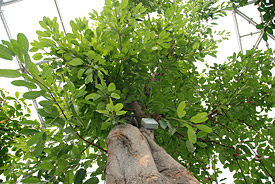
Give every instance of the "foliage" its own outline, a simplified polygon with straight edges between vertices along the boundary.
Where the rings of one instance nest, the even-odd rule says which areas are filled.
[[[23,128],[24,131],[30,131],[31,136],[17,138],[13,148],[24,152],[17,156],[11,172],[10,163],[4,166],[4,174],[9,182],[36,183],[41,182],[60,183],[98,183],[97,175],[104,179],[104,167],[106,163],[106,138],[110,130],[119,123],[126,123],[123,117],[134,115],[130,105],[135,100],[142,106],[146,116],[156,119],[160,124],[160,128],[155,131],[155,141],[165,148],[167,152],[194,174],[203,183],[213,183],[221,172],[217,167],[218,160],[234,173],[235,183],[260,183],[264,178],[268,184],[275,177],[274,164],[274,120],[261,113],[274,108],[274,78],[270,71],[274,66],[268,55],[274,52],[270,50],[264,52],[250,49],[246,54],[234,54],[225,64],[216,64],[209,68],[208,72],[199,73],[195,64],[205,60],[206,55],[215,56],[218,42],[223,41],[217,37],[227,38],[225,31],[216,32],[211,29],[216,23],[212,21],[224,15],[225,4],[217,5],[211,1],[190,1],[176,4],[166,0],[158,1],[157,7],[149,7],[135,1],[114,1],[106,0],[102,13],[94,12],[90,14],[95,26],[90,27],[86,18],[71,21],[72,33],[64,34],[59,28],[56,18],[52,20],[45,17],[39,22],[44,31],[37,31],[38,40],[31,43],[34,60],[42,60],[49,61],[37,67],[28,54],[29,44],[24,34],[18,34],[17,40],[3,41],[1,58],[11,60],[14,55],[18,57],[25,72],[1,69],[0,77],[24,77],[23,82],[13,81],[14,85],[27,87],[34,90],[24,93],[23,97],[27,99],[44,98],[39,103],[41,107],[38,111],[45,121],[41,123],[41,127]],[[209,171],[210,166],[214,173]]]
[[[273,35],[273,31],[275,28],[275,5],[274,1],[258,0],[256,0],[254,4],[258,6],[258,10],[261,14],[263,18],[263,19],[262,23],[261,23],[256,26],[258,28],[256,29],[264,30],[263,38],[266,42],[268,38],[267,33]],[[231,0],[232,3],[233,1],[233,5],[234,9],[236,6],[244,6],[248,4],[248,0]]]
[[[31,135],[27,128],[31,125],[39,125],[39,123],[27,119],[30,115],[30,110],[28,106],[30,106],[25,103],[25,99],[18,96],[21,95],[17,92],[15,93],[15,97],[10,96],[0,88],[0,174],[7,174],[7,172],[11,172],[12,167],[8,170],[4,170],[7,165],[12,165],[17,161],[13,158],[20,157],[21,153],[22,155],[23,150],[16,150],[13,144],[17,142],[16,139],[19,139],[28,135]],[[10,148],[15,154],[9,154]],[[24,112],[24,108],[26,112]]]

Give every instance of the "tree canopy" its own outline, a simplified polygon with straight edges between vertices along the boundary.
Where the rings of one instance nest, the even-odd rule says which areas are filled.
[[[38,39],[30,44],[24,34],[19,33],[16,40],[2,41],[0,48],[0,57],[9,61],[17,56],[23,71],[0,69],[0,77],[19,78],[13,81],[13,85],[26,87],[32,90],[23,94],[23,98],[8,97],[1,91],[0,127],[1,131],[1,152],[0,173],[4,175],[7,183],[15,183],[19,181],[23,183],[99,183],[98,176],[104,180],[104,172],[107,156],[106,138],[115,125],[127,123],[126,117],[136,116],[137,113],[132,104],[137,103],[143,110],[144,116],[153,118],[159,122],[159,127],[155,132],[154,140],[161,146],[176,160],[185,167],[202,183],[222,182],[219,176],[223,171],[216,165],[220,163],[234,173],[234,183],[275,183],[275,156],[274,152],[275,140],[275,131],[274,120],[265,114],[275,107],[274,78],[271,71],[275,64],[270,56],[275,51],[247,50],[245,54],[235,53],[222,64],[207,65],[206,56],[216,56],[217,44],[229,36],[225,31],[214,31],[215,20],[226,15],[227,4],[204,0],[176,2],[165,0],[144,1],[140,0],[106,0],[103,11],[99,13],[95,11],[90,14],[90,22],[85,18],[80,18],[70,22],[72,31],[66,34],[60,30],[56,18],[52,19],[45,17],[39,22],[43,30],[37,31]],[[39,97],[39,106],[38,113],[44,118],[43,122],[30,120],[28,113],[24,114],[21,109],[26,106],[25,99],[35,99]],[[205,62],[208,67],[200,73],[195,62]],[[38,66],[33,61],[48,61]],[[29,52],[35,52],[31,59]]]

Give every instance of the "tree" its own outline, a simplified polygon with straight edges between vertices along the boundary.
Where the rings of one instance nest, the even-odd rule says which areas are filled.
[[[24,82],[13,82],[13,84],[28,87],[32,86],[33,91],[25,92],[22,96],[27,99],[44,98],[39,103],[41,107],[38,111],[45,121],[40,122],[41,126],[23,127],[21,131],[32,130],[32,135],[22,134],[21,140],[14,139],[13,148],[22,152],[15,157],[18,161],[12,165],[8,163],[1,168],[9,183],[14,183],[19,180],[23,183],[49,182],[54,183],[98,183],[97,175],[105,179],[104,169],[106,165],[106,175],[111,184],[112,176],[123,175],[129,183],[140,176],[134,174],[145,172],[129,161],[136,159],[141,166],[155,162],[157,169],[152,167],[147,171],[156,173],[146,178],[148,183],[157,178],[170,178],[166,175],[180,177],[184,172],[184,179],[188,179],[189,171],[202,183],[219,182],[218,177],[221,172],[216,163],[221,162],[224,168],[229,168],[234,174],[235,183],[271,183],[275,178],[274,135],[275,131],[274,120],[263,113],[274,109],[274,77],[271,72],[274,63],[269,56],[273,51],[248,50],[245,54],[235,53],[223,64],[215,64],[199,74],[196,62],[205,62],[205,55],[215,56],[218,43],[227,38],[225,31],[213,31],[214,20],[225,15],[226,4],[216,5],[217,1],[191,1],[174,3],[168,0],[159,0],[142,4],[137,1],[113,1],[107,0],[101,14],[94,11],[91,15],[94,26],[90,27],[86,18],[71,21],[72,33],[64,34],[59,28],[56,19],[44,18],[39,22],[44,31],[37,31],[38,40],[31,43],[34,60],[42,60],[49,61],[37,67],[28,54],[29,46],[28,39],[22,34],[18,34],[17,40],[2,41],[0,58],[10,60],[17,55],[24,71],[1,69],[0,77],[24,77]],[[128,124],[134,120],[139,122],[142,117],[153,118],[159,122],[160,127],[152,133],[142,128],[138,129]],[[180,172],[160,170],[162,163],[174,163],[172,168]],[[124,153],[125,157],[114,157],[115,153]],[[145,153],[151,157],[141,157],[137,154]],[[118,164],[132,168],[123,170]],[[91,171],[95,165],[99,165],[95,170]]]

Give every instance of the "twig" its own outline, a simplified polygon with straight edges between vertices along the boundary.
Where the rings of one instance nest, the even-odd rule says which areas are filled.
[[[232,146],[225,145],[218,142],[204,139],[200,138],[196,138],[199,140],[203,142],[207,142],[214,143],[219,145],[230,149],[234,150],[236,149]],[[181,133],[177,131],[175,133],[183,137],[185,136]]]
[[[84,151],[88,150],[86,149],[92,144],[88,144],[85,148],[85,149],[84,148],[81,152],[81,155]],[[98,137],[95,137],[92,142],[94,142],[97,138]]]
[[[237,158],[235,157],[234,157],[237,163],[237,164],[241,171],[241,173],[244,179],[246,184],[248,183],[246,179],[242,169],[239,163]]]
[[[256,131],[253,126],[250,125],[243,120],[239,119],[237,120],[243,123],[250,128]]]
[[[54,101],[55,103],[58,107],[65,119],[68,120],[67,116],[66,115],[61,107],[54,96],[50,89],[44,84],[35,77],[23,66],[23,67],[26,72],[27,73],[40,84],[45,88],[46,88],[49,93],[51,97]],[[81,136],[72,125],[71,123],[68,123],[71,128],[73,128],[77,136],[83,140],[85,142],[98,148],[106,153],[107,153],[107,151],[101,147],[95,144],[88,141]]]
[[[107,150],[106,150],[99,146],[91,142],[90,142],[82,137],[75,129],[72,125],[72,124],[69,123],[70,127],[74,129],[76,134],[77,134],[77,136],[85,142],[93,146],[94,146],[103,151],[106,153],[107,153]]]
[[[202,161],[200,161],[193,155],[191,156],[198,162],[201,167],[202,170],[203,168],[203,170],[208,176],[211,183],[212,183],[211,175],[209,173],[205,168],[206,167],[202,165],[201,162]]]
[[[217,109],[213,109],[207,116],[209,119],[213,117],[211,116],[215,114],[219,112],[218,111]]]
[[[179,144],[179,137],[177,137],[177,140],[176,145],[173,152],[172,153],[173,156],[176,152]]]
[[[232,146],[225,145],[218,142],[204,139],[200,138],[197,139],[204,142],[207,142],[214,143],[219,145],[230,149],[234,150],[236,149]]]
[[[267,169],[264,165],[261,160],[256,160],[259,161],[262,166],[269,176],[272,178],[273,182],[275,182],[275,179]],[[256,152],[251,148],[249,144],[246,145],[254,152],[255,156],[258,156],[257,152]]]
[[[214,118],[210,118],[208,119],[220,125],[228,130],[229,132],[233,133],[235,132],[228,127],[220,122],[213,119]]]

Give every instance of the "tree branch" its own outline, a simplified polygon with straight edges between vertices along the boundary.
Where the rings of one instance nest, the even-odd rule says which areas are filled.
[[[216,143],[215,144],[231,149],[234,150],[236,149],[232,146],[225,145],[218,142],[204,139],[200,138],[197,139],[204,142]]]
[[[205,169],[206,167],[202,165],[200,160],[198,160],[195,156],[191,154],[191,155],[193,158],[194,159],[198,162],[201,167],[202,170],[203,168],[203,171],[207,174],[210,181],[212,184],[212,180],[210,175],[208,171]]]
[[[247,180],[246,179],[242,169],[239,163],[237,158],[235,157],[233,158],[236,160],[237,164],[241,171],[241,173],[244,179],[246,184],[248,184]]]
[[[92,144],[88,144],[81,152],[81,155],[85,150],[86,152],[87,148]],[[94,141],[90,141],[93,142],[98,138],[96,137],[92,140]]]
[[[250,128],[256,131],[253,126],[250,125],[243,120],[239,119],[237,120],[241,122]]]
[[[225,145],[218,142],[204,139],[200,138],[196,138],[199,140],[203,142],[207,142],[214,143],[219,145],[230,149],[234,150],[236,149],[232,146]],[[176,133],[181,136],[184,137],[185,137],[183,134],[177,131],[174,133]]]
[[[28,74],[35,80],[45,88],[46,88],[50,95],[53,100],[58,107],[65,119],[68,120],[67,116],[66,115],[61,107],[54,96],[51,90],[44,84],[40,81],[34,76],[22,65],[27,74]],[[107,153],[107,151],[101,147],[91,142],[90,142],[82,137],[76,130],[71,123],[68,123],[71,128],[73,128],[77,136],[85,142],[98,148],[106,153]]]
[[[267,169],[264,165],[260,159],[256,161],[259,161],[262,166],[269,176],[272,178],[273,182],[275,182],[275,179]],[[259,154],[258,153],[254,151],[255,150],[251,148],[249,144],[246,144],[253,152],[257,158]]]
[[[132,109],[134,109],[134,113],[139,127],[141,126],[141,119],[146,117],[146,116],[141,105],[136,101],[132,101],[131,104]]]
[[[235,132],[228,127],[220,122],[213,119],[214,118],[210,118],[208,119],[220,125],[228,130],[229,132],[233,133]]]

